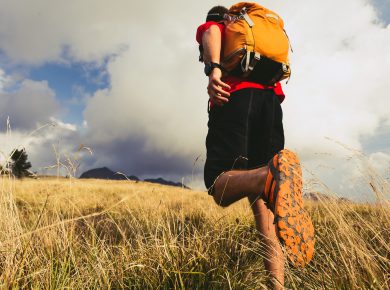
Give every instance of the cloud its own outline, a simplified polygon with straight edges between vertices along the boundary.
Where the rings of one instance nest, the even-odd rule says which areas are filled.
[[[104,6],[105,1],[75,1],[57,2],[41,0],[30,2],[17,0],[15,1],[1,1],[0,24],[0,38],[4,40],[0,46],[3,51],[15,62],[20,63],[40,64],[50,61],[61,61],[68,54],[76,59],[87,61],[98,60],[117,49],[127,36],[127,30],[120,29],[121,20],[129,12],[124,9],[120,15],[114,15],[110,12],[120,12],[118,8],[111,10]],[[108,42],[106,36],[110,33]],[[110,19],[117,19],[111,22]]]
[[[321,177],[333,190],[350,196],[359,194],[354,190],[350,190],[349,185],[362,186],[356,182],[357,176],[364,176],[363,172],[354,174],[356,165],[351,162],[346,162],[346,156],[351,155],[351,150],[343,150],[343,146],[337,145],[337,141],[359,150],[363,149],[362,136],[373,135],[382,124],[389,121],[390,102],[386,95],[390,88],[384,68],[390,64],[390,27],[384,27],[380,23],[373,7],[363,1],[345,1],[341,4],[330,1],[324,3],[295,1],[294,4],[305,10],[299,12],[306,17],[300,17],[296,14],[286,13],[287,30],[293,43],[294,51],[292,55],[293,74],[289,84],[285,86],[287,97],[284,107],[285,119],[286,145],[298,151],[307,167]],[[330,153],[333,158],[324,158],[320,153]],[[329,137],[334,140],[330,142],[323,137]],[[337,4],[338,10],[333,8]]]
[[[371,2],[375,7],[375,9],[383,22],[384,22],[384,25],[388,25],[390,22],[390,8],[389,1],[387,0],[370,0],[370,4]]]
[[[0,115],[3,122],[9,117],[13,129],[26,131],[35,129],[39,125],[50,122],[50,117],[58,114],[60,110],[59,104],[55,98],[55,92],[49,88],[48,83],[45,81],[38,82],[26,79],[20,84],[20,87],[16,91],[4,92],[0,92]]]
[[[3,91],[6,80],[5,72],[1,69],[0,70],[0,92],[2,92]]]
[[[80,143],[77,143],[78,139],[78,134],[72,125],[60,122],[58,123],[53,122],[41,126],[35,130],[30,132],[22,132],[19,130],[2,130],[0,133],[0,142],[1,146],[0,153],[0,164],[3,164],[9,157],[11,152],[15,149],[25,149],[28,155],[28,160],[33,164],[33,169],[42,172],[49,172],[43,168],[56,164],[56,150],[63,161],[65,155],[72,156],[77,150]],[[50,172],[55,174],[55,170]]]
[[[184,11],[198,12],[201,6],[194,3],[183,3],[179,1],[168,1],[164,3],[154,3],[153,7],[146,9],[144,3],[124,0],[118,0],[113,3],[101,0],[91,0],[79,1],[75,0],[54,2],[49,0],[37,0],[33,3],[20,0],[0,0],[2,8],[0,12],[0,36],[1,42],[0,47],[13,61],[34,64],[40,64],[50,61],[60,61],[67,57],[77,60],[88,61],[101,61],[108,55],[119,52],[129,45],[147,43],[158,35],[162,29],[171,30],[181,30],[184,34],[190,19],[196,19],[188,16]],[[140,30],[144,32],[143,28],[147,29],[142,38],[138,38]],[[176,22],[184,24],[172,26]],[[191,31],[191,36],[195,32]]]
[[[33,3],[17,1],[0,1],[0,48],[13,62],[31,65],[40,65],[47,62],[80,61],[102,63],[110,56],[107,66],[110,86],[97,91],[86,99],[84,116],[86,127],[83,132],[86,145],[96,148],[96,155],[88,159],[88,165],[109,165],[132,174],[191,176],[195,157],[205,154],[204,141],[207,132],[206,91],[207,81],[202,72],[202,65],[197,62],[197,46],[194,39],[196,27],[204,20],[206,11],[215,4],[213,0],[199,3],[174,0],[155,3],[147,10],[142,2],[116,1],[114,5],[105,1],[67,1],[57,2],[38,0]],[[357,149],[363,149],[361,137],[372,134],[381,124],[390,122],[390,99],[386,96],[390,90],[386,69],[390,64],[390,26],[384,26],[371,2],[362,0],[296,1],[292,2],[263,0],[262,4],[278,12],[284,19],[294,52],[291,56],[293,74],[288,84],[284,86],[287,97],[283,104],[286,146],[298,151],[304,163],[310,170],[314,170],[337,188],[341,181],[323,167],[337,167],[337,176],[350,170],[354,165],[337,166],[348,154],[335,143],[324,138],[328,137]],[[43,115],[46,119],[54,109],[54,104]],[[325,158],[322,153],[330,154],[335,161]],[[226,1],[227,7],[236,1]],[[46,84],[41,83],[40,87],[43,91]],[[200,176],[201,167],[195,171]],[[20,122],[26,126],[27,121]]]
[[[305,3],[305,9],[310,12],[305,17],[293,19],[289,22],[294,40],[295,52],[292,58],[293,64],[297,64],[291,82],[286,88],[289,98],[286,104],[286,127],[294,146],[301,146],[303,140],[309,145],[324,136],[330,136],[352,146],[359,147],[359,135],[369,134],[378,126],[381,118],[388,119],[390,102],[386,96],[389,87],[384,69],[390,62],[390,28],[384,28],[376,23],[377,17],[372,7],[368,5],[363,1],[346,1],[339,3],[337,11],[332,9],[333,2],[328,0],[327,4]],[[305,124],[304,130],[298,130],[301,124]],[[306,141],[308,135],[313,142]],[[300,6],[300,1],[294,3]],[[310,22],[310,28],[305,27]],[[347,11],[354,11],[353,15]]]
[[[96,155],[94,159],[95,163],[90,165],[96,167],[107,166],[116,171],[126,172],[129,174],[137,175],[139,177],[161,176],[162,173],[165,176],[170,176],[176,179],[180,179],[184,176],[179,173],[183,172],[187,172],[189,167],[191,167],[193,162],[190,158],[172,154],[156,150],[148,150],[144,143],[144,139],[128,138],[129,139],[117,140],[113,145],[109,139],[104,144],[103,142],[93,147],[94,153]]]
[[[386,176],[390,175],[390,154],[389,154],[382,152],[375,152],[369,156],[369,160],[372,165],[381,175]]]
[[[377,128],[381,119],[389,116],[389,101],[386,94],[390,88],[382,69],[390,60],[390,29],[378,25],[377,16],[372,6],[368,5],[363,1],[346,1],[342,3],[332,1],[325,3],[296,1],[290,4],[279,3],[272,5],[285,17],[288,31],[295,51],[292,55],[293,75],[289,84],[285,86],[287,97],[284,105],[287,146],[296,149],[307,163],[311,158],[316,165],[321,161],[317,152],[329,152],[341,159],[345,153],[324,139],[328,136],[356,148],[361,149],[360,136],[369,134]],[[199,65],[195,64],[196,46],[186,46],[177,44],[189,42],[194,36],[181,39],[180,30],[172,29],[170,38],[177,41],[163,41],[167,38],[162,28],[153,39],[147,39],[148,45],[136,43],[109,64],[108,70],[111,78],[111,88],[98,92],[89,100],[85,113],[91,131],[108,140],[121,140],[127,136],[135,136],[144,140],[144,146],[151,150],[185,156],[184,152],[192,152],[193,159],[197,153],[204,153],[203,142],[206,131],[205,96],[205,83]],[[139,28],[139,38],[148,34],[148,27]],[[380,44],[382,58],[374,57],[378,52],[378,46],[372,46],[373,41]],[[301,17],[301,9],[291,9],[293,5],[306,11],[305,17]],[[158,57],[148,57],[154,55],[155,47],[158,47]],[[335,12],[333,8],[336,3],[339,8]],[[183,64],[192,68],[184,69]],[[347,11],[356,11],[352,15]],[[102,112],[99,116],[93,112]],[[104,110],[108,105],[111,110]],[[324,175],[324,170],[318,169]]]

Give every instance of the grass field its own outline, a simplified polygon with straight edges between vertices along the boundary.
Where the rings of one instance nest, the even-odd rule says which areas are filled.
[[[3,288],[72,289],[262,289],[266,281],[262,259],[262,247],[259,236],[255,229],[248,203],[244,200],[226,209],[218,208],[206,193],[142,182],[63,179],[54,178],[14,180],[7,177],[1,177],[0,259],[1,275],[0,283]],[[314,221],[317,239],[315,257],[303,271],[287,266],[286,283],[287,288],[345,289],[358,288],[386,289],[390,284],[390,207],[386,200],[375,204],[357,204],[330,200],[307,203],[307,208]],[[389,194],[387,186],[383,188],[381,194]]]

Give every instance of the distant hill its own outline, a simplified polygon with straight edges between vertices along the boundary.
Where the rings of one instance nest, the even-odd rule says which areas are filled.
[[[190,188],[180,182],[178,182],[168,181],[162,178],[158,178],[156,179],[144,179],[145,182],[156,183],[166,185],[179,187],[183,187],[188,189]]]
[[[133,176],[125,176],[121,174],[118,174],[106,167],[101,167],[103,168],[98,168],[89,170],[81,174],[80,178],[83,179],[91,178],[100,179],[121,180],[125,180],[127,179],[136,181],[140,181],[140,180],[137,176],[131,175]],[[160,184],[172,186],[181,187],[189,189],[190,188],[180,182],[175,182],[166,180],[162,178],[157,178],[155,179],[146,179],[143,181],[147,182]]]
[[[125,176],[121,174],[118,174],[106,167],[101,167],[103,168],[98,168],[89,170],[81,174],[80,178],[82,179],[89,178],[103,179],[118,180],[124,180],[128,179],[138,181],[139,179],[138,177],[134,176]]]
[[[351,202],[350,200],[344,197],[330,196],[332,195],[325,194],[318,192],[309,192],[304,194],[303,193],[303,198],[314,201],[320,201],[318,200],[327,201],[346,202]]]

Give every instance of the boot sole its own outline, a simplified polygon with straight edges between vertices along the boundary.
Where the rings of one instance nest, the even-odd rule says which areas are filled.
[[[303,267],[307,265],[313,257],[315,244],[314,229],[311,219],[308,214],[304,209],[302,197],[302,174],[300,165],[297,155],[290,151],[285,149],[281,151],[270,161],[269,166],[273,179],[271,186],[271,193],[275,200],[273,211],[275,216],[275,221],[277,229],[277,234],[285,250],[285,252],[292,264],[297,267]]]

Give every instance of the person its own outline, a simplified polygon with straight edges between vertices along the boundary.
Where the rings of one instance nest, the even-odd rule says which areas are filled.
[[[205,63],[205,72],[209,79],[207,89],[209,97],[209,109],[208,132],[206,139],[207,155],[204,170],[204,180],[209,193],[218,205],[226,207],[243,198],[248,198],[254,216],[256,227],[261,235],[265,253],[264,262],[271,288],[284,288],[284,268],[285,260],[280,240],[294,265],[303,266],[312,258],[314,246],[314,231],[310,219],[303,209],[301,170],[297,156],[291,151],[284,149],[283,115],[281,105],[285,97],[280,83],[265,85],[237,76],[223,76],[221,62],[221,52],[224,41],[225,15],[229,10],[223,6],[215,6],[208,12],[205,23],[197,28],[196,39],[199,44],[200,54],[199,60]]]

